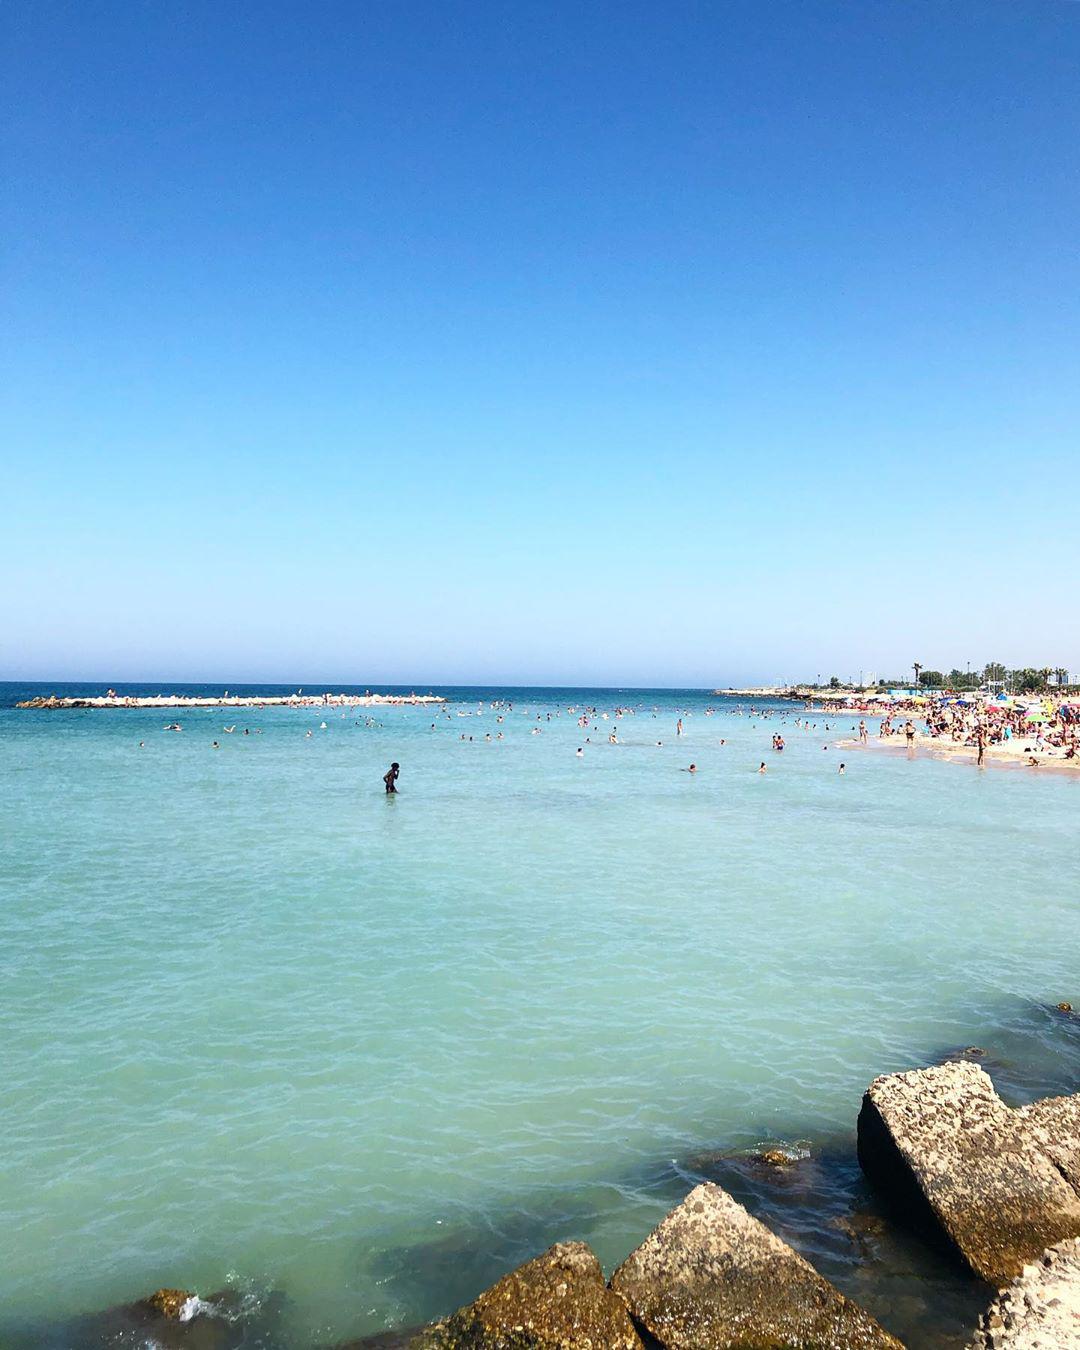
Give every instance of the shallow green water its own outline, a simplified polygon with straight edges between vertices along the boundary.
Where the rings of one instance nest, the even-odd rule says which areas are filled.
[[[1076,1086],[1080,1060],[1072,1024],[1045,1009],[1065,997],[1080,1005],[1080,862],[1075,840],[1080,781],[829,747],[852,723],[800,732],[795,708],[761,721],[692,693],[517,692],[502,725],[471,696],[441,716],[417,707],[360,713],[279,710],[179,714],[184,732],[164,733],[160,713],[0,711],[0,936],[5,1090],[0,1095],[0,1326],[46,1338],[68,1318],[171,1284],[209,1292],[227,1283],[289,1296],[272,1334],[296,1345],[418,1321],[460,1302],[508,1266],[561,1237],[585,1237],[612,1266],[701,1175],[716,1175],[914,1344],[966,1318],[972,1293],[902,1242],[857,1243],[836,1220],[869,1201],[851,1161],[855,1116],[868,1079],[976,1042],[1009,1099]],[[770,1181],[713,1154],[773,1139],[812,1141],[814,1156],[798,1183]],[[584,732],[566,707],[635,705],[609,746],[610,721]],[[380,778],[391,758],[403,763],[400,797],[386,801]],[[768,748],[778,728],[789,742],[782,757]]]

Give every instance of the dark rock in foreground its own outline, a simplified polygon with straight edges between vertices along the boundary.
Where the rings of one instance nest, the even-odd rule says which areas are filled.
[[[332,1350],[409,1350],[418,1340],[423,1328],[414,1326],[410,1329],[381,1332],[355,1340],[337,1343]]]
[[[232,1315],[236,1296],[228,1290],[204,1300],[185,1290],[162,1288],[144,1299],[73,1321],[64,1334],[64,1343],[71,1350],[97,1350],[101,1347],[154,1346],[161,1350],[238,1350],[244,1339],[245,1329],[240,1319]]]
[[[871,1316],[841,1294],[796,1253],[716,1185],[707,1182],[693,1190],[615,1272],[610,1285],[625,1301],[636,1321],[667,1350],[897,1350],[901,1343],[882,1329]]]
[[[1001,1292],[981,1319],[970,1350],[1080,1350],[1080,1239],[1069,1239],[1048,1250],[1036,1264],[1027,1266],[1012,1284]]]
[[[415,1350],[539,1350],[642,1350],[642,1343],[621,1300],[606,1287],[600,1263],[587,1245],[577,1242],[554,1245],[550,1250],[507,1275],[464,1308],[425,1331],[411,1343]]]
[[[929,1220],[941,1229],[974,1272],[994,1285],[1003,1285],[1059,1240],[1080,1234],[1080,1199],[1059,1159],[1070,1160],[1080,1175],[1080,1113],[1073,1098],[1059,1098],[1016,1111],[1003,1104],[985,1071],[970,1062],[953,1062],[931,1068],[877,1078],[866,1093],[858,1124],[858,1158],[869,1178],[891,1194],[914,1220]]]

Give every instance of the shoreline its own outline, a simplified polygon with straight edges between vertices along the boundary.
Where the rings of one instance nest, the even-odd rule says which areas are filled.
[[[871,749],[905,753],[914,758],[936,758],[977,764],[977,750],[975,746],[928,737],[923,733],[916,736],[915,743],[909,752],[903,736],[898,734],[891,738],[870,737],[865,745],[852,736],[835,742],[837,749],[863,751]],[[1080,773],[1080,760],[1066,760],[1051,749],[1027,750],[995,743],[985,746],[983,767],[990,764],[1000,768],[1040,770],[1050,769],[1073,774]],[[1028,762],[1032,754],[1039,761],[1034,766]]]
[[[100,696],[41,696],[17,703],[15,708],[36,710],[69,709],[169,709],[292,707],[297,708],[403,706],[447,703],[446,697],[431,694],[389,695],[372,694],[358,695],[335,694],[327,692],[319,695],[258,696],[224,695],[220,697],[164,694],[137,697],[112,694]]]

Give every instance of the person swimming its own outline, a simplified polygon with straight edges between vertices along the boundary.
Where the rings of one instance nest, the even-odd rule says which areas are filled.
[[[400,767],[397,762],[393,762],[388,771],[383,777],[386,794],[388,795],[397,793],[396,782],[400,772]]]

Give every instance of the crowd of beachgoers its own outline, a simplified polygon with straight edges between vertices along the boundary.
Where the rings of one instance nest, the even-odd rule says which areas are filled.
[[[1044,763],[1080,765],[1080,696],[1062,693],[1035,695],[919,695],[895,698],[881,695],[849,699],[833,708],[881,718],[877,739],[888,743],[895,735],[911,746],[916,739],[929,742],[934,750],[973,756],[980,765],[990,758],[1023,762],[1034,767]],[[911,737],[908,728],[914,728],[917,736]],[[860,742],[868,739],[860,733]]]

